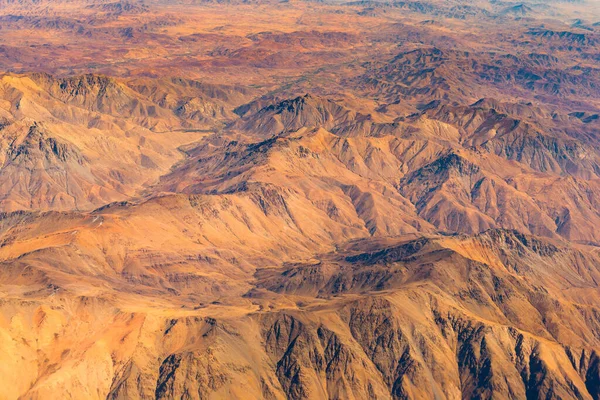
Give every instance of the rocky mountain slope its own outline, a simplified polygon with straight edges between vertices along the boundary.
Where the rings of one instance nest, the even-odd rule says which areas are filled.
[[[126,200],[157,180],[182,156],[177,147],[198,140],[207,134],[208,129],[220,124],[233,113],[224,111],[227,103],[231,109],[246,96],[230,87],[203,86],[199,83],[174,81],[160,93],[145,86],[143,81],[130,82],[131,86],[108,77],[93,75],[59,78],[43,74],[29,75],[3,75],[0,89],[3,101],[0,106],[3,122],[0,126],[2,134],[2,156],[3,167],[0,174],[3,189],[0,202],[4,211],[28,209],[41,210],[89,210],[114,201]]]
[[[160,243],[160,257],[147,247],[132,265],[131,230],[101,254],[92,238],[107,237],[101,231],[134,224],[132,215],[118,221],[114,215],[103,213],[98,219],[46,214],[40,221],[62,219],[63,232],[45,231],[53,246],[19,257],[20,262],[6,262],[2,279],[15,289],[29,285],[24,301],[7,314],[10,322],[5,328],[5,345],[25,358],[5,361],[6,372],[27,368],[31,377],[22,381],[28,397],[45,398],[58,386],[75,397],[142,398],[150,397],[171,398],[191,393],[194,398],[208,396],[274,398],[370,397],[395,398],[503,396],[511,399],[542,395],[552,398],[593,398],[597,397],[598,300],[592,288],[599,272],[597,254],[509,231],[495,230],[472,236],[356,240],[335,251],[304,262],[288,262],[280,268],[263,259],[245,267],[234,262],[224,269],[223,260],[190,258],[180,261],[166,254],[176,238],[167,226],[152,229],[149,246],[159,237],[172,239]],[[14,234],[3,252],[15,251],[27,231],[28,219],[21,217],[20,234]],[[79,270],[59,271],[53,263],[74,257],[86,262]],[[176,245],[207,253],[189,239]],[[193,277],[187,270],[205,271],[209,275]],[[74,374],[80,375],[84,369],[86,381],[69,379]],[[86,255],[74,255],[75,244]],[[116,295],[121,301],[117,309],[112,301]],[[101,262],[106,265],[99,276],[97,269]],[[237,382],[246,381],[242,393]],[[209,292],[197,292],[205,284]],[[143,226],[153,226],[147,217]],[[71,242],[59,244],[59,237]],[[38,288],[42,275],[46,283]]]

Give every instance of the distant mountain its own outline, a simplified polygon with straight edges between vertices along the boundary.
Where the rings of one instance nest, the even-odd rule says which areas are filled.
[[[511,15],[520,17],[527,16],[533,13],[534,11],[532,8],[524,4],[519,4],[512,6],[508,7],[503,10],[502,9],[501,15]]]

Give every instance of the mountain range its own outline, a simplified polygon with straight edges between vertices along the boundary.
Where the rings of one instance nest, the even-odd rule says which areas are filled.
[[[593,1],[514,2],[461,0],[322,2],[303,1],[65,0],[0,0],[0,350],[0,399],[600,399],[600,67],[600,11]]]

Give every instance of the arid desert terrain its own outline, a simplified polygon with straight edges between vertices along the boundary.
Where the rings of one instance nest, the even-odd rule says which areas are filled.
[[[596,0],[461,0],[353,1],[323,0],[0,0],[0,399],[350,399],[530,399],[535,400],[600,399],[600,3]]]

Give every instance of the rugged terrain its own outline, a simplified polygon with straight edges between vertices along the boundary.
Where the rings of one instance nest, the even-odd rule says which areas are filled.
[[[121,0],[0,0],[0,398],[5,399],[208,399],[600,399],[600,8],[594,1],[503,2],[445,0],[376,2]]]

